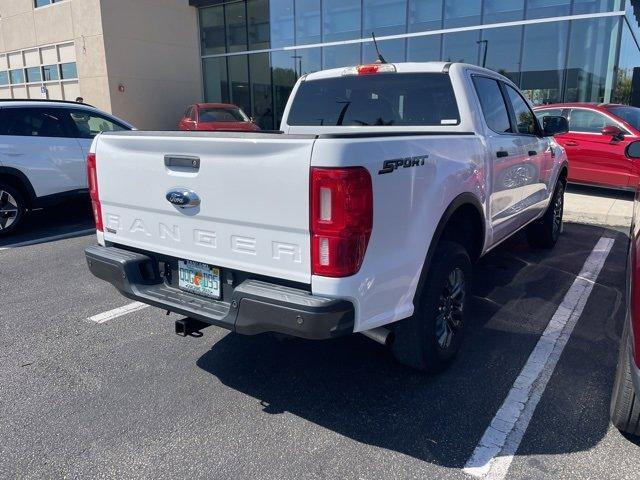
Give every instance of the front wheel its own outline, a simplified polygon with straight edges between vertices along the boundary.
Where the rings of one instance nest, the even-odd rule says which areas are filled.
[[[460,348],[462,337],[464,331],[472,270],[470,258],[465,248],[455,242],[443,241],[437,247],[423,287],[416,295],[416,303],[414,315],[397,323],[395,330],[395,340],[392,346],[392,352],[397,361],[412,368],[433,373],[441,371],[449,365]]]
[[[538,220],[528,226],[526,230],[527,239],[530,245],[535,248],[549,249],[555,246],[563,227],[564,192],[565,188],[563,181],[559,181],[557,185],[553,196],[545,214]]]
[[[21,221],[25,211],[25,203],[21,194],[11,186],[0,182],[0,236],[8,235],[17,228]]]

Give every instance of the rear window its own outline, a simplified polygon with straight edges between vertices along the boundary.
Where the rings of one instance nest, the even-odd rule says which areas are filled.
[[[294,126],[441,126],[456,125],[460,123],[460,117],[455,97],[449,76],[441,73],[389,73],[384,74],[352,76],[306,81],[301,84],[294,98],[288,118],[288,124]]]
[[[640,131],[640,109],[635,107],[627,106],[617,106],[613,107],[608,107],[608,111],[614,115],[622,119],[636,129]]]
[[[200,109],[199,114],[200,118],[200,122],[248,122],[249,118],[239,109],[209,108],[211,109]]]

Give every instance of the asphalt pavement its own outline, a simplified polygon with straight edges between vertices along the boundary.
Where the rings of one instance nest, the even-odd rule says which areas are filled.
[[[568,223],[556,247],[550,251],[532,251],[519,234],[482,259],[475,272],[471,320],[461,355],[449,370],[437,376],[426,376],[397,365],[383,347],[359,335],[319,343],[265,334],[247,338],[210,326],[200,336],[182,338],[173,334],[173,322],[181,317],[148,306],[97,323],[89,318],[132,303],[88,273],[82,249],[96,241],[88,234],[28,246],[28,242],[59,233],[83,232],[92,223],[87,209],[66,208],[36,215],[20,235],[0,244],[0,478],[34,478],[396,479],[415,478],[469,479],[463,468],[498,411],[550,321],[601,237],[614,239],[613,246],[535,410],[508,470],[508,479],[636,479],[640,477],[640,442],[622,436],[608,422],[608,410],[625,307],[625,273],[628,238],[624,230]]]

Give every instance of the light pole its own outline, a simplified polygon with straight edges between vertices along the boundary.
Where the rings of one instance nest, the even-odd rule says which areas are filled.
[[[300,76],[302,75],[302,56],[300,55],[294,55],[290,57],[294,60],[294,68],[296,76],[296,79]],[[297,59],[297,64],[296,62]]]
[[[486,66],[487,55],[488,47],[488,42],[490,42],[486,39],[482,40],[477,41],[477,45],[484,44],[484,51],[482,63],[482,67],[485,68]]]

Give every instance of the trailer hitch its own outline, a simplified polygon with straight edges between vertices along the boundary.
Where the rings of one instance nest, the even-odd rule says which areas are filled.
[[[183,318],[175,321],[175,333],[180,336],[185,337],[187,336],[200,337],[203,335],[201,331],[205,328],[210,326],[210,324],[191,318]]]

